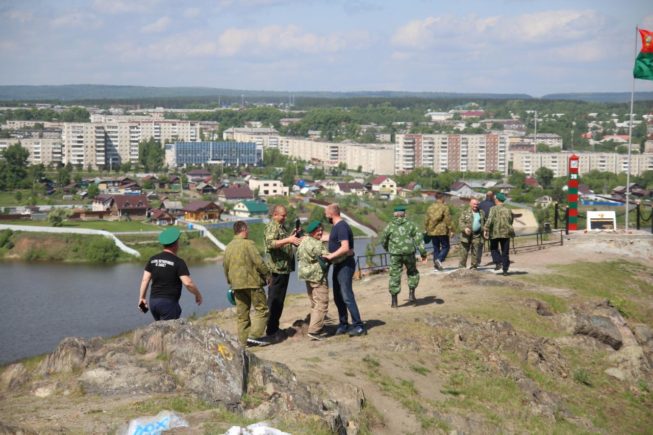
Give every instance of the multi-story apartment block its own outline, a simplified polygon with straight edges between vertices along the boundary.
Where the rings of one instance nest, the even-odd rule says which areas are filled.
[[[558,148],[562,149],[563,142],[562,137],[557,134],[551,133],[538,133],[537,136],[533,135],[528,135],[519,139],[522,142],[531,143],[536,145],[539,144],[543,144],[548,146],[552,148]]]
[[[168,120],[166,121],[120,122],[112,123],[64,123],[62,132],[63,152],[63,163],[70,163],[74,165],[97,167],[116,167],[126,162],[138,163],[138,148],[141,141],[153,138],[163,145],[169,142],[179,141],[196,142],[200,138],[199,126],[198,122],[176,121]]]
[[[188,166],[207,164],[221,164],[229,166],[247,165],[250,166],[261,165],[263,157],[263,148],[255,143],[251,142],[238,142],[230,141],[228,142],[178,142],[165,145],[165,162],[169,167]]]
[[[551,169],[556,177],[564,176],[568,176],[568,160],[572,152],[546,153],[512,152],[511,157],[513,164],[513,170],[521,171],[528,175],[533,175],[539,168],[544,167]],[[606,172],[616,173],[629,172],[628,154],[584,152],[579,152],[575,153],[579,158],[579,172],[581,175],[590,171],[595,170]],[[631,154],[630,175],[641,175],[642,171],[653,170],[653,154]]]
[[[400,134],[396,136],[395,157],[395,173],[407,172],[419,167],[428,167],[439,173],[446,170],[455,171],[470,171],[487,172],[498,171],[506,174],[507,168],[508,144],[509,140],[508,135],[498,134],[470,135],[452,134]]]
[[[18,139],[11,138],[9,139],[0,139],[0,153],[8,147],[15,144],[19,144],[29,152],[28,163],[33,165],[40,164],[47,166],[54,165],[62,163],[62,143],[61,139],[38,138],[26,138]]]

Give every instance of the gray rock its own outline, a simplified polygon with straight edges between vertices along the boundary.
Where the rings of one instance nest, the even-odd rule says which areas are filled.
[[[35,435],[38,433],[31,430],[8,424],[6,424],[0,421],[0,435]]]
[[[86,354],[86,345],[84,339],[73,337],[68,337],[61,341],[53,353],[49,354],[39,366],[39,372],[45,375],[55,373],[69,373],[84,366]]]
[[[141,367],[126,366],[110,370],[100,367],[87,370],[79,377],[78,381],[84,392],[106,396],[109,395],[132,394],[166,393],[176,391],[176,384],[174,378],[164,371],[152,371]]]
[[[579,314],[576,318],[576,325],[574,331],[575,334],[586,335],[596,339],[610,346],[616,350],[620,349],[623,344],[622,336],[618,329],[611,320],[610,318],[604,316]]]
[[[645,345],[649,344],[649,345],[653,346],[653,329],[647,325],[643,324],[637,324],[631,328],[637,340],[640,345]]]
[[[609,368],[605,370],[606,374],[621,381],[625,381],[626,379],[626,374],[621,370],[617,368]]]
[[[5,390],[14,390],[25,384],[30,378],[30,376],[22,363],[17,363],[9,366],[4,370],[0,376],[0,387]]]

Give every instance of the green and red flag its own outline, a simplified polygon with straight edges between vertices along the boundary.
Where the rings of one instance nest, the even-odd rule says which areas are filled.
[[[642,39],[642,47],[640,52],[636,59],[633,74],[634,74],[634,78],[648,80],[653,80],[653,31],[642,29],[638,29]]]

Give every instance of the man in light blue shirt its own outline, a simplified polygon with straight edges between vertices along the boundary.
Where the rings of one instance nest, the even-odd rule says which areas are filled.
[[[470,207],[463,210],[459,219],[459,226],[461,233],[461,253],[459,267],[465,268],[468,255],[471,249],[471,269],[477,269],[483,246],[483,226],[485,222],[485,214],[479,207],[479,201],[473,197],[470,201]]]

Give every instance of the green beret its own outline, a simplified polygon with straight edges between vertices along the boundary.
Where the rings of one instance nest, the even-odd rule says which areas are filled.
[[[308,224],[306,228],[306,232],[310,234],[311,233],[321,226],[321,222],[318,220],[313,220]]]
[[[179,238],[181,233],[178,228],[174,227],[170,227],[163,231],[159,236],[159,240],[160,244],[165,246],[170,245],[176,242]]]
[[[495,195],[496,199],[500,201],[501,202],[505,202],[506,200],[506,195],[504,193],[500,192]]]
[[[399,205],[394,207],[394,212],[405,212],[406,210],[406,206],[404,205]]]

